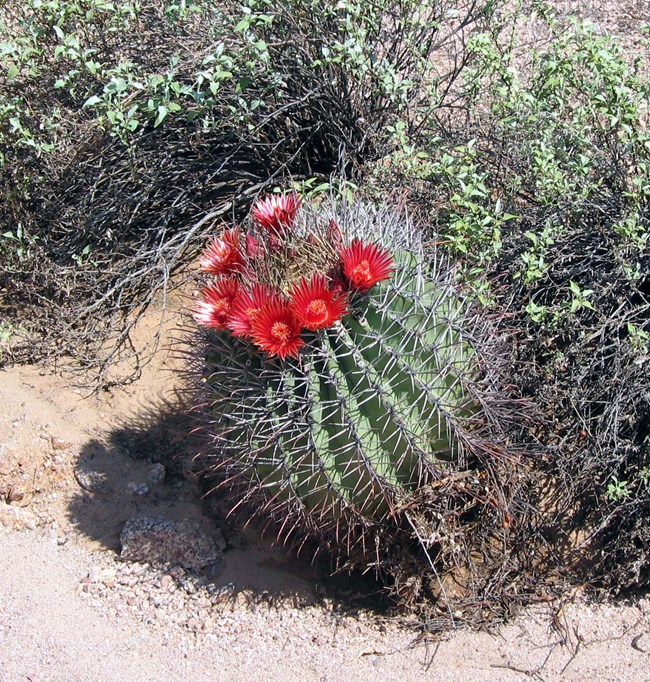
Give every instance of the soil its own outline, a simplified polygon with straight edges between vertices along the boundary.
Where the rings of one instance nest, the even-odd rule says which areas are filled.
[[[222,516],[218,497],[203,498],[191,462],[198,445],[189,434],[191,427],[173,392],[181,386],[172,338],[179,319],[173,317],[165,324],[166,341],[134,385],[90,395],[69,380],[36,367],[14,367],[0,374],[0,531],[2,608],[0,612],[0,678],[3,682],[124,679],[249,680],[261,675],[270,680],[472,680],[561,679],[646,680],[647,654],[650,649],[650,603],[646,597],[626,604],[588,605],[577,593],[562,604],[547,604],[528,609],[509,625],[493,633],[457,631],[428,641],[419,639],[416,627],[356,606],[352,584],[342,601],[332,586],[322,586],[310,562],[293,560],[252,531],[243,530]],[[220,527],[227,542],[223,564],[195,574],[177,567],[120,560],[120,532],[126,520],[143,516],[194,520],[208,530]],[[158,323],[157,314],[150,314],[138,332],[143,340]],[[165,466],[165,481],[149,485],[152,468]]]

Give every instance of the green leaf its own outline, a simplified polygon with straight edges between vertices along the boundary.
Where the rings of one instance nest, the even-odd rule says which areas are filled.
[[[101,98],[95,95],[90,97],[84,102],[84,103],[82,107],[83,108],[94,106],[100,103],[102,100]]]
[[[19,73],[20,71],[18,67],[14,64],[11,64],[7,70],[7,77],[8,79],[12,79],[16,77]]]
[[[162,122],[166,117],[168,113],[168,111],[167,107],[163,105],[159,105],[158,108],[158,114],[156,119],[154,123],[154,127],[156,127],[162,123]]]
[[[236,92],[240,93],[241,92],[242,92],[251,85],[252,81],[251,79],[245,76],[242,76],[238,81],[236,87]]]

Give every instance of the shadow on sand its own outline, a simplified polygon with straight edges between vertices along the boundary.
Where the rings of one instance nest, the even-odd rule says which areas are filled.
[[[285,597],[304,603],[313,603],[326,596],[339,602],[344,609],[360,605],[383,611],[386,606],[383,588],[368,576],[329,575],[328,557],[321,557],[314,563],[307,549],[298,557],[290,555],[284,548],[274,546],[254,528],[247,528],[241,521],[228,516],[228,501],[225,493],[216,490],[207,495],[208,485],[197,472],[193,459],[206,445],[205,439],[193,432],[197,423],[188,411],[166,402],[148,408],[89,440],[81,449],[75,469],[75,475],[81,487],[69,505],[69,517],[74,526],[99,549],[120,553],[120,532],[128,519],[146,517],[195,521],[209,535],[221,532],[226,543],[225,560],[218,566],[208,566],[200,574],[216,588],[234,587],[237,591],[248,590],[262,596]],[[165,467],[164,481],[151,484],[153,472],[161,472],[160,464]],[[163,564],[164,571],[174,567]]]

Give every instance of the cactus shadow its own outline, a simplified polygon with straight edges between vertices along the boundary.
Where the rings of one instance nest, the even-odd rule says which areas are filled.
[[[78,483],[77,494],[73,496],[68,508],[69,520],[78,532],[98,548],[119,551],[119,533],[124,522],[132,516],[163,512],[178,503],[189,502],[191,498],[191,486],[182,473],[184,444],[177,439],[184,427],[182,414],[166,405],[156,408],[150,407],[140,414],[132,416],[117,426],[104,428],[82,446],[74,466],[74,475]],[[153,476],[156,467],[160,470],[160,465],[164,466],[164,479],[155,483]]]
[[[90,438],[80,449],[74,472],[79,486],[69,503],[67,513],[70,524],[92,549],[120,554],[120,533],[125,523],[131,518],[154,517],[175,521],[188,520],[196,522],[208,534],[222,534],[225,541],[224,561],[201,570],[196,575],[212,590],[221,589],[264,599],[287,598],[295,603],[308,604],[330,598],[342,610],[353,610],[359,606],[382,612],[386,609],[383,586],[365,576],[330,575],[326,556],[315,560],[307,547],[297,556],[287,548],[275,545],[254,526],[249,526],[240,518],[229,516],[229,501],[226,494],[219,491],[208,492],[215,484],[201,477],[194,464],[194,458],[205,446],[205,440],[195,431],[196,421],[182,406],[165,403],[151,406]],[[154,472],[161,473],[161,464],[164,469],[164,480],[155,482]],[[161,562],[161,571],[171,570],[174,566]]]

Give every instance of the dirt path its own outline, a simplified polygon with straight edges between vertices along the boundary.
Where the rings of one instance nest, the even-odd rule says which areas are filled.
[[[454,682],[480,680],[496,682],[523,679],[554,680],[647,680],[647,653],[650,637],[642,620],[648,604],[631,607],[571,607],[565,615],[570,634],[570,644],[560,645],[561,635],[549,631],[549,620],[540,612],[531,612],[496,635],[459,633],[435,644],[410,646],[413,634],[388,627],[383,632],[361,620],[340,618],[320,607],[241,610],[219,609],[223,628],[218,634],[197,635],[152,617],[148,623],[131,610],[118,615],[104,603],[95,604],[84,598],[79,583],[95,564],[96,557],[73,543],[60,546],[36,532],[5,532],[0,537],[4,560],[0,568],[0,590],[4,596],[0,624],[0,678],[5,682],[139,680],[227,680],[231,682],[255,680],[314,681],[422,680]],[[223,627],[229,619],[232,625],[228,632]]]

